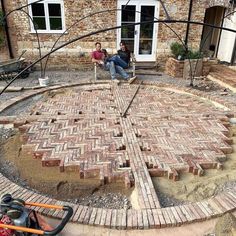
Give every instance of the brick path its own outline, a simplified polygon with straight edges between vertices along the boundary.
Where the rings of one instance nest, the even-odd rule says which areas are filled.
[[[198,203],[161,209],[152,183],[151,176],[167,176],[171,179],[178,180],[178,176],[181,171],[191,172],[198,175],[202,175],[205,169],[223,167],[219,160],[225,158],[225,154],[232,152],[231,140],[228,136],[227,121],[232,111],[223,111],[203,101],[196,97],[180,94],[153,86],[143,86],[140,90],[129,110],[126,118],[121,118],[120,114],[124,111],[136,89],[136,85],[129,86],[125,84],[118,87],[104,84],[74,87],[64,96],[60,94],[37,105],[30,116],[14,120],[15,124],[19,128],[26,143],[22,148],[33,148],[35,157],[41,158],[44,166],[57,166],[62,171],[76,171],[80,173],[80,178],[97,178],[104,184],[119,180],[123,181],[126,187],[134,185],[138,191],[138,199],[141,210],[120,210],[91,208],[72,204],[75,210],[73,221],[86,224],[101,225],[108,227],[121,229],[162,227],[180,225],[184,223],[202,220],[223,214],[224,212],[233,210],[236,206],[236,195],[232,191]],[[26,190],[22,197],[26,199],[30,196],[34,199],[51,203],[56,200],[42,197],[30,191]],[[2,177],[2,186],[6,186],[7,179]],[[56,211],[49,213],[55,217],[60,217]],[[13,184],[16,194],[20,187]],[[7,122],[7,118],[0,118],[1,123]],[[8,105],[14,101],[8,101]],[[25,124],[26,119],[29,123]]]

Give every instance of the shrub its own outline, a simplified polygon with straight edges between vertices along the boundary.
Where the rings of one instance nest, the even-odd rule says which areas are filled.
[[[202,58],[202,53],[199,51],[194,51],[190,49],[189,48],[187,53],[186,50],[183,44],[177,42],[173,42],[175,43],[172,43],[170,47],[172,55],[177,59],[179,60],[192,59],[198,59]]]
[[[187,55],[186,59],[198,59],[202,58],[203,55],[202,54],[200,51],[195,51],[189,50]]]
[[[171,52],[176,59],[178,59],[183,60],[185,55],[185,47],[181,44],[177,42],[173,42],[175,43],[172,43],[170,47],[171,51]]]

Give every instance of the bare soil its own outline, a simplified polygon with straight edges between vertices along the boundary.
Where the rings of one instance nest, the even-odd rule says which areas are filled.
[[[8,177],[14,177],[11,175],[17,175],[17,179],[21,179],[21,184],[23,183],[29,187],[39,192],[53,197],[60,200],[71,201],[75,203],[83,203],[83,205],[94,205],[94,200],[98,207],[101,201],[104,206],[104,199],[109,198],[107,201],[107,207],[121,208],[125,207],[130,208],[131,206],[128,199],[134,189],[124,189],[124,184],[120,182],[101,186],[98,179],[79,179],[79,173],[73,172],[60,172],[58,167],[42,167],[41,160],[37,159],[34,159],[32,153],[21,150],[21,145],[23,144],[18,133],[17,133],[2,144],[1,156],[1,164],[6,166],[5,173]],[[12,162],[14,165],[9,166]],[[11,171],[13,167],[15,171]]]
[[[217,194],[224,191],[231,189],[236,186],[236,126],[233,126],[231,133],[232,133],[234,143],[233,145],[234,153],[227,155],[227,160],[223,164],[223,170],[219,170],[215,169],[211,170],[205,170],[204,176],[195,176],[191,173],[180,173],[180,180],[175,182],[166,178],[161,177],[153,178],[153,182],[155,187],[157,191],[169,197],[173,197],[177,200],[185,202],[186,201],[194,202],[202,200],[208,198]]]

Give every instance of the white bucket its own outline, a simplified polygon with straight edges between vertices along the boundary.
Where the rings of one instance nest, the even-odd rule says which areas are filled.
[[[38,78],[39,82],[39,85],[42,86],[48,86],[50,84],[50,80],[48,76],[44,77],[46,78]]]

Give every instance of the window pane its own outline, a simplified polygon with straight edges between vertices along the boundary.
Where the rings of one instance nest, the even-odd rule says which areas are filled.
[[[153,6],[142,6],[141,9],[141,22],[150,21],[152,21],[153,20],[155,7]],[[140,27],[140,32],[141,38],[152,38],[153,34],[153,29],[154,23],[149,23],[147,24],[141,24]]]
[[[139,50],[139,54],[152,54],[153,38],[154,27],[154,23],[148,23],[144,24],[141,24],[140,27],[140,35]],[[141,9],[141,22],[144,22],[151,21],[154,19],[155,7],[153,6],[142,6]]]
[[[152,40],[142,40],[140,41],[139,50],[139,54],[152,54],[152,42],[153,44]]]
[[[62,30],[62,23],[61,18],[50,18],[50,29],[53,30]]]
[[[34,24],[36,29],[39,30],[46,30],[46,25],[45,18],[43,17],[33,17]]]
[[[135,26],[133,25],[128,25],[124,23],[122,24],[121,33],[121,38],[134,38],[134,32]]]
[[[32,12],[33,16],[45,16],[44,5],[45,4],[41,4],[40,3],[36,4],[32,4]]]
[[[151,21],[154,20],[154,15],[155,7],[153,6],[142,6],[141,9],[141,22],[147,21]]]
[[[135,17],[136,11],[135,13],[136,7],[134,6],[128,6],[128,5],[126,6],[122,5],[122,17],[121,21],[124,22],[122,21],[129,22],[135,22]]]
[[[49,12],[49,16],[61,16],[61,8],[60,4],[48,4]]]

